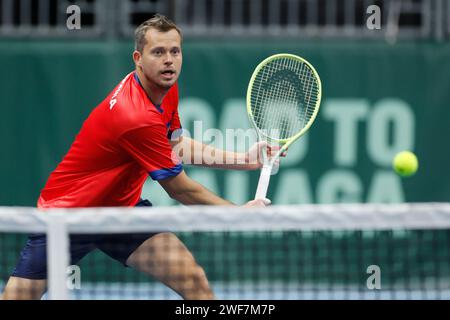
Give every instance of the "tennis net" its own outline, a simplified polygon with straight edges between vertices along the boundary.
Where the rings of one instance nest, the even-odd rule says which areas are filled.
[[[41,212],[34,208],[0,207],[0,287],[2,291],[17,261],[29,234],[47,233],[48,291],[42,298],[63,299],[181,299],[180,295],[144,272],[125,267],[109,256],[120,256],[120,246],[126,253],[133,236],[156,232],[174,233],[190,251],[204,271],[216,299],[287,299],[450,299],[450,204],[443,203],[390,205],[366,204],[275,206],[263,209],[196,206],[191,207],[56,209]],[[152,248],[135,257],[140,264],[158,274],[161,280],[172,283],[189,283],[192,291],[197,290],[196,283],[187,281],[183,276],[189,265],[182,257],[181,248],[163,240],[164,245],[154,252]],[[109,237],[121,234],[121,241],[96,249],[89,241],[89,254],[72,266],[68,247],[75,237]],[[157,257],[173,259],[170,267]]]

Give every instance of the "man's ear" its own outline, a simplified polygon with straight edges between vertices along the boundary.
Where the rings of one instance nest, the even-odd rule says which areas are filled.
[[[135,50],[133,53],[133,59],[136,65],[136,66],[141,67],[141,53],[139,51]]]

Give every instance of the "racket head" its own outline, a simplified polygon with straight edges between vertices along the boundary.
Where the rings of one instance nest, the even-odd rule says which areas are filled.
[[[250,80],[247,91],[247,111],[250,121],[258,132],[259,136],[270,142],[274,142],[282,145],[284,149],[308,131],[316,117],[321,103],[322,87],[320,78],[314,67],[303,58],[292,54],[282,53],[265,58],[255,69]],[[270,134],[275,130],[279,130],[279,135]]]

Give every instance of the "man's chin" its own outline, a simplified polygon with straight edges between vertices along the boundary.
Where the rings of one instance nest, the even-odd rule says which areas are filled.
[[[160,88],[167,90],[169,90],[176,82],[176,80],[173,80],[169,81],[163,81],[159,83]]]

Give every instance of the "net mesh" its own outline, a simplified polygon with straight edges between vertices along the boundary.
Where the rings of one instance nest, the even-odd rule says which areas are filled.
[[[65,212],[73,256],[81,252],[80,242],[89,248],[84,248],[86,255],[70,267],[60,281],[66,283],[70,299],[176,299],[193,297],[209,287],[216,298],[223,299],[450,299],[450,204],[418,205],[378,206],[373,205],[274,207],[262,211],[222,208],[175,208],[129,209],[109,211],[88,209],[81,213]],[[45,219],[53,219],[49,213],[19,214],[13,210],[6,214],[0,210],[0,249],[1,291],[18,260],[23,247],[28,240],[25,226],[45,214]],[[129,250],[155,233],[148,242],[160,237],[159,241],[128,257]],[[50,259],[61,259],[61,252],[50,252]],[[186,247],[195,259],[195,265],[186,254]],[[129,267],[124,267],[122,257],[127,255]],[[203,282],[203,271],[207,282]]]
[[[254,122],[257,127],[265,137],[276,140],[289,138],[300,132],[308,123],[316,110],[320,92],[320,85],[313,71],[309,65],[298,60],[286,57],[280,57],[269,62],[260,69],[255,78],[249,93],[250,97],[250,107]]]

